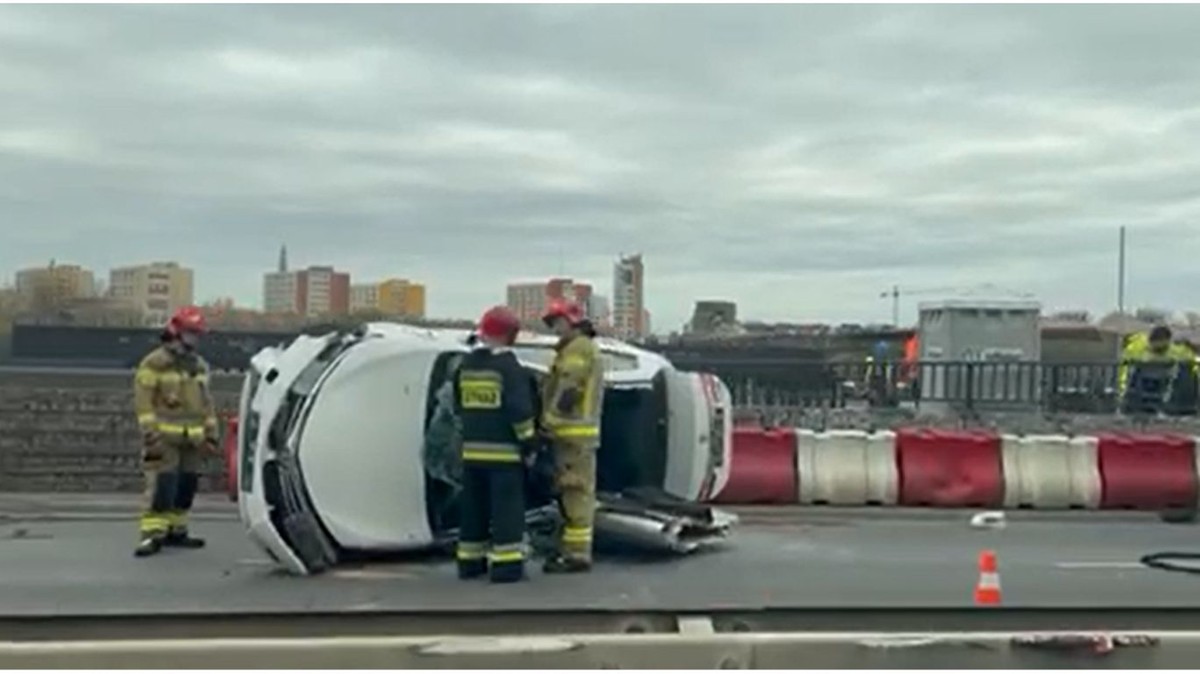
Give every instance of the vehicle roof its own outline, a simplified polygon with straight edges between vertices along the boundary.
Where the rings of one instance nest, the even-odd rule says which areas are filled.
[[[598,337],[595,342],[606,360],[607,379],[613,382],[649,381],[660,369],[673,367],[669,361],[661,355],[612,338]],[[467,350],[466,340],[471,334],[470,330],[442,328],[429,328],[390,322],[372,322],[365,326],[368,333],[385,338],[419,338],[433,342],[439,348],[450,350]],[[523,331],[518,336],[514,350],[524,364],[543,370],[547,369],[551,358],[530,358],[530,349],[550,350],[558,343],[558,337]]]

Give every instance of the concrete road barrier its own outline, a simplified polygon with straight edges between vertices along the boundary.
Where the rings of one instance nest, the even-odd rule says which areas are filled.
[[[942,507],[998,507],[1049,510],[1086,509],[1195,510],[1200,500],[1200,439],[1178,434],[1125,432],[1086,436],[1001,434],[995,431],[916,428],[878,432],[843,430],[820,432],[803,429],[768,429],[746,428],[735,433],[731,485],[714,499],[723,504],[783,503],[780,491],[784,485],[796,484],[794,502],[802,505]],[[782,440],[795,437],[794,466],[783,465],[789,454]]]
[[[899,476],[895,452],[895,434],[889,431],[868,434],[862,431],[833,431],[822,433],[801,430],[797,432],[797,474],[799,486],[798,502],[802,504],[833,505],[896,505],[899,493]]]
[[[1072,508],[1097,509],[1101,505],[1102,486],[1097,454],[1097,439],[1093,437],[1071,438],[1064,436],[1041,436],[1019,437],[1005,435],[1003,439],[1003,470],[1005,485],[1004,505],[1012,509],[1017,507],[1060,509]]]

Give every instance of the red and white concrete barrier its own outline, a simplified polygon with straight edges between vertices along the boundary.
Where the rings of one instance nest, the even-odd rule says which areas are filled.
[[[897,433],[896,451],[900,477],[900,506],[973,507],[998,506],[1003,503],[1005,486],[1001,455],[1001,438],[991,433],[968,431],[950,431],[935,429],[905,429]]]
[[[1098,440],[1094,437],[1069,438],[1065,436],[1054,435],[1019,437],[1007,435],[1002,438],[1004,490],[1004,507],[1011,508],[1059,509],[1075,508],[1096,509],[1102,505],[1102,486],[1098,458]]]
[[[1170,507],[1195,507],[1198,494],[1196,448],[1197,444],[1194,438],[1184,436],[1160,434],[1113,434],[1098,436],[1098,461],[1102,484],[1102,508],[1164,509]]]
[[[797,432],[796,471],[798,487],[798,502],[802,504],[833,505],[895,505],[899,497],[899,479],[894,450],[896,434],[889,432],[870,434],[859,431],[835,431],[824,433],[802,430]]]
[[[718,504],[795,504],[797,490],[796,453],[797,447],[796,428],[777,428],[735,427],[733,434],[733,451],[729,480],[721,491],[712,499]]]
[[[714,501],[726,504],[756,504],[869,505],[923,507],[994,507],[1048,509],[1126,509],[1155,510],[1196,507],[1200,502],[1200,442],[1195,438],[1170,434],[1128,433],[1075,437],[1056,435],[1013,436],[984,431],[905,429],[895,432],[830,431],[820,432],[798,429],[767,429],[747,427],[735,431],[730,481]]]

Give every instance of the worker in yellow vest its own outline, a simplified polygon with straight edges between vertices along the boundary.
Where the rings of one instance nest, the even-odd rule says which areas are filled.
[[[1194,377],[1196,373],[1196,354],[1184,344],[1173,342],[1173,333],[1168,326],[1157,326],[1148,332],[1135,334],[1128,341],[1122,354],[1118,377],[1118,388],[1123,408],[1130,411],[1141,412],[1160,409],[1177,382],[1181,380],[1181,376]]]

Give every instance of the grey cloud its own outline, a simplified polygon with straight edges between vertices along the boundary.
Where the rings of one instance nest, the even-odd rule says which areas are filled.
[[[739,299],[743,315],[808,320],[883,319],[891,310],[877,292],[893,283],[932,287],[987,281],[1030,288],[1052,306],[1111,307],[1115,227],[1131,226],[1131,294],[1148,303],[1198,307],[1200,291],[1185,273],[1200,237],[1200,169],[1191,149],[1200,138],[1200,47],[1193,34],[1200,12],[1188,6],[148,6],[0,6],[0,204],[10,225],[0,263],[5,270],[55,257],[102,267],[150,258],[176,257],[198,268],[201,300],[223,294],[256,304],[262,274],[286,240],[297,263],[332,262],[363,278],[405,274],[428,282],[433,313],[466,316],[501,297],[505,281],[563,272],[594,281],[606,293],[615,254],[639,249],[647,254],[649,302],[659,327],[675,327],[701,296]]]

